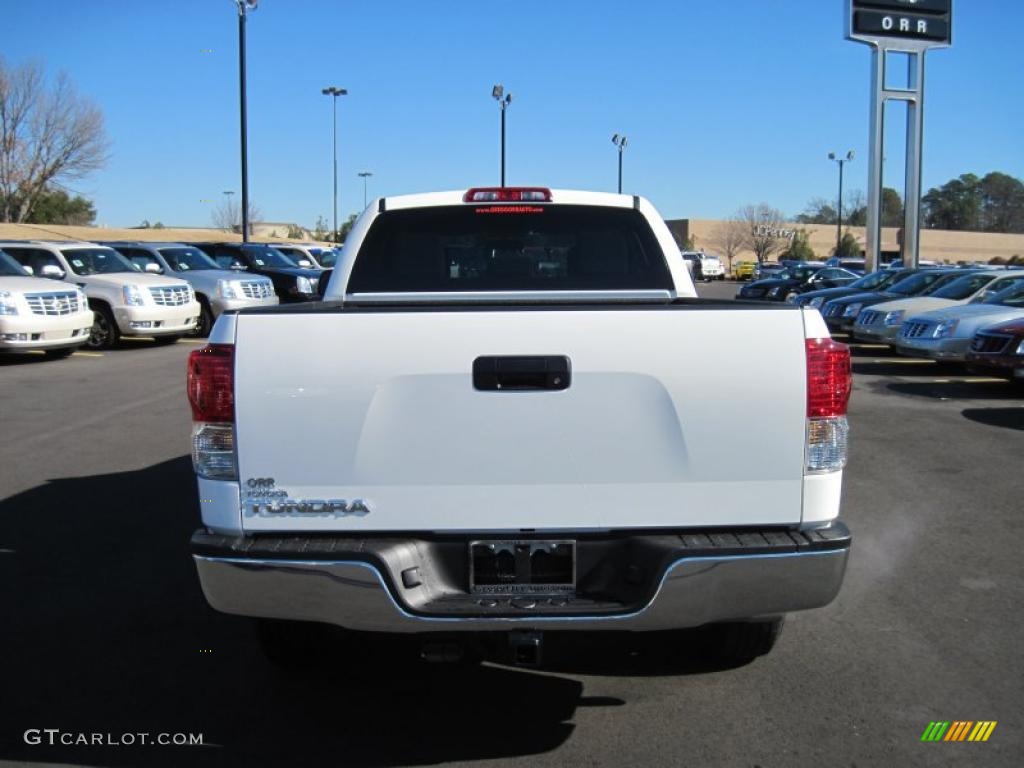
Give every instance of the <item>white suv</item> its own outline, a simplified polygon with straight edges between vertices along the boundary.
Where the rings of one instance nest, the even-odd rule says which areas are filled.
[[[724,280],[725,270],[718,256],[707,254],[702,251],[683,251],[681,254],[686,262],[694,280],[703,280],[708,283],[711,279]]]
[[[21,264],[32,269],[34,274],[75,284],[83,290],[95,315],[91,333],[86,344],[91,348],[109,348],[116,345],[121,336],[139,336],[154,337],[159,343],[172,343],[194,328],[200,313],[200,306],[190,285],[183,280],[145,273],[113,249],[89,242],[63,242],[29,241],[0,243],[0,248]]]
[[[65,357],[88,340],[94,317],[84,293],[77,286],[59,287],[47,280],[30,276],[30,272],[8,255],[0,250],[0,352],[28,349],[42,350],[50,357]]]

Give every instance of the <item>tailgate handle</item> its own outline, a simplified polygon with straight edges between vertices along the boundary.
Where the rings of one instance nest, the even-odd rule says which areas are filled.
[[[558,391],[567,389],[571,382],[571,369],[569,357],[563,356],[483,356],[475,359],[473,365],[473,384],[475,389],[481,391]]]

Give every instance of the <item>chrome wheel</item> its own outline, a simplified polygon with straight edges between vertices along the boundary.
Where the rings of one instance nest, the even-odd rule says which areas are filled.
[[[91,349],[110,349],[116,344],[119,338],[119,333],[110,311],[103,307],[94,310],[94,321],[89,338],[84,345]]]
[[[207,301],[200,299],[201,310],[200,315],[194,331],[191,334],[196,337],[208,337],[211,330],[214,320],[211,310]]]

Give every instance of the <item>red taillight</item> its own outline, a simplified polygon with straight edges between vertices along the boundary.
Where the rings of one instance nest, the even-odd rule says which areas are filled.
[[[207,422],[234,422],[233,381],[234,361],[233,356],[234,346],[222,344],[211,344],[191,352],[188,359],[187,392],[192,411],[194,421]]]
[[[537,187],[493,187],[491,188],[472,188],[466,192],[463,198],[463,202],[472,203],[504,202],[551,202],[552,198],[550,189]]]
[[[806,339],[807,388],[807,417],[812,418],[825,418],[845,415],[852,387],[852,375],[849,346],[828,339]]]

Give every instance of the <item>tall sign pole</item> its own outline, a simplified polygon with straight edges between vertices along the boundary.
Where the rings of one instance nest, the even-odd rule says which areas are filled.
[[[871,45],[872,51],[871,102],[867,222],[867,270],[880,268],[881,244],[881,204],[882,198],[885,106],[890,100],[907,102],[907,137],[904,202],[903,266],[916,268],[919,262],[919,246],[923,131],[924,71],[925,54],[929,49],[949,47],[952,43],[952,0],[844,0],[847,6],[846,23],[846,39]],[[887,55],[890,51],[908,54],[907,86],[900,88],[888,88],[887,83]]]
[[[259,0],[235,0],[238,10],[239,58],[240,129],[241,171],[241,216],[242,240],[247,243],[249,239],[249,204],[248,181],[247,144],[247,107],[246,84],[246,26],[247,12],[256,10]]]

